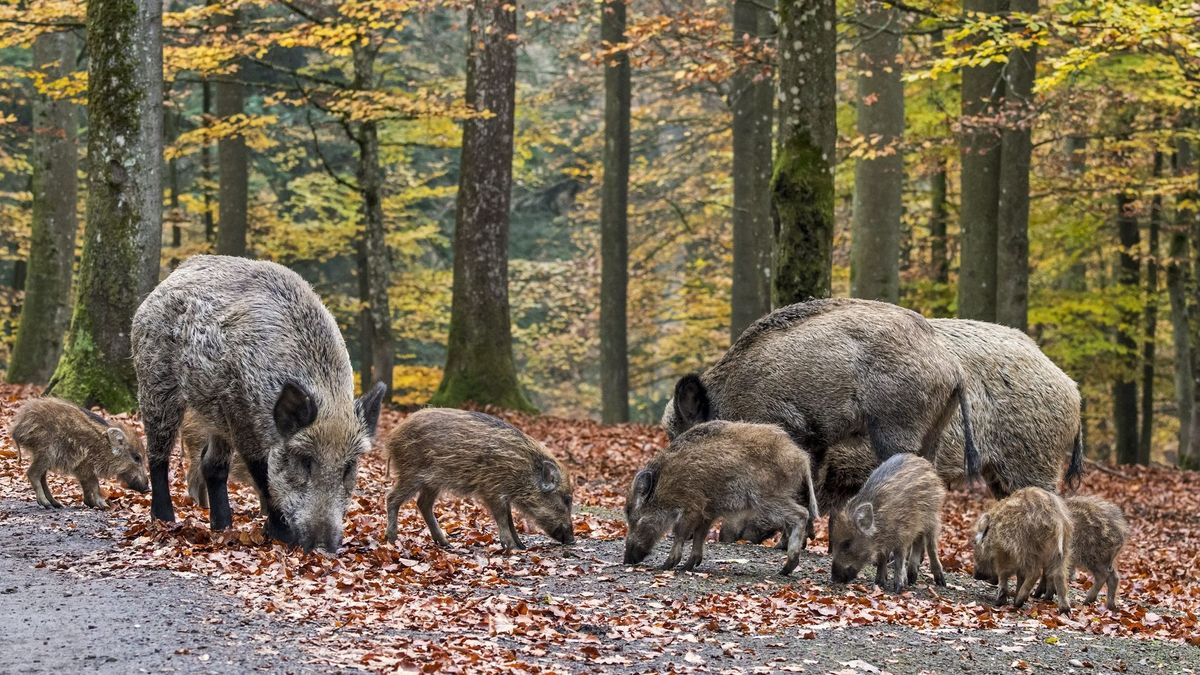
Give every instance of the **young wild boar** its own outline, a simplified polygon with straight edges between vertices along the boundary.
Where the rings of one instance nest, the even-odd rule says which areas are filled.
[[[149,489],[144,462],[144,448],[141,438],[127,426],[117,421],[110,422],[96,414],[65,401],[53,398],[30,399],[21,406],[14,416],[9,430],[19,453],[29,451],[31,461],[27,475],[40,505],[47,508],[61,508],[62,504],[51,494],[46,478],[48,471],[70,473],[80,482],[86,506],[107,509],[107,502],[100,489],[98,478],[117,477],[126,487],[144,493]]]
[[[449,541],[436,520],[432,506],[441,491],[479,499],[491,513],[499,530],[499,538],[505,550],[524,549],[514,524],[511,509],[515,508],[535,522],[546,533],[563,544],[574,543],[572,520],[572,484],[566,472],[541,444],[507,422],[484,413],[442,408],[429,408],[413,413],[391,433],[387,441],[387,452],[398,479],[387,496],[388,527],[386,537],[389,542],[395,542],[398,511],[401,504],[416,496],[418,507],[434,540],[441,546],[449,546]]]
[[[1128,525],[1119,507],[1103,499],[1093,496],[1074,496],[1063,499],[1071,516],[1073,528],[1073,542],[1067,579],[1073,579],[1075,568],[1082,567],[1092,575],[1093,583],[1083,602],[1089,605],[1095,601],[1102,587],[1107,586],[1106,608],[1116,611],[1119,576],[1116,570],[1115,561],[1126,541],[1128,534]],[[1049,600],[1054,598],[1054,589],[1049,587],[1044,576],[1036,594]]]
[[[958,409],[964,436],[965,472],[977,476],[980,458],[972,440],[968,400],[964,394],[964,376],[958,358],[941,345],[928,321],[916,313],[890,304],[865,300],[827,299],[799,303],[778,309],[751,325],[716,364],[700,375],[687,375],[677,383],[673,398],[665,408],[662,424],[672,439],[700,422],[717,419],[777,424],[811,454],[818,468],[828,448],[853,435],[866,436],[880,461],[900,452],[918,453],[930,459],[944,428]]]
[[[201,465],[210,501],[210,523],[214,530],[229,527],[232,521],[226,488],[231,455],[235,452],[244,460],[259,493],[267,498],[267,535],[306,548],[336,551],[341,542],[345,509],[356,481],[358,458],[370,448],[386,386],[380,383],[356,401],[350,359],[335,320],[301,276],[277,264],[223,256],[196,256],[181,264],[143,302],[134,316],[131,335],[134,361],[139,383],[139,399],[149,446],[153,518],[170,521],[175,518],[169,488],[169,456],[185,410],[191,409],[211,432]]]
[[[204,508],[209,508],[208,492],[202,468],[202,458],[209,440],[209,431],[195,414],[189,411],[185,414],[180,430],[180,438],[185,458],[188,493],[196,504]],[[244,461],[235,452],[230,459],[229,480],[258,489]],[[260,506],[266,515],[266,498],[259,493]]]
[[[797,565],[809,511],[798,503],[801,494],[814,501],[809,456],[794,443],[785,431],[773,425],[715,421],[698,425],[677,436],[666,450],[660,453],[634,478],[625,505],[627,528],[624,563],[639,564],[673,525],[673,547],[662,569],[671,569],[681,561],[684,542],[692,540],[691,554],[682,569],[691,570],[702,561],[705,538],[715,521],[721,518],[751,522],[787,532],[787,561],[780,574],[789,574]]]
[[[860,491],[830,518],[830,540],[832,552],[832,580],[838,583],[850,582],[866,564],[873,562],[876,569],[875,584],[899,593],[907,584],[914,582],[922,553],[927,553],[935,583],[944,587],[945,579],[937,552],[941,524],[940,513],[946,489],[928,460],[909,454],[900,454],[888,459],[872,472]],[[887,581],[887,562],[890,556],[893,569],[892,584]]]
[[[1059,496],[1043,489],[1031,487],[1021,489],[994,504],[976,523],[974,541],[975,579],[996,580],[1000,588],[995,603],[999,607],[1008,599],[1008,578],[1016,575],[1018,587],[1013,606],[1021,608],[1040,578],[1045,576],[1057,595],[1059,613],[1069,613],[1070,608],[1066,590],[1066,566],[1072,546],[1073,524],[1066,506]]]

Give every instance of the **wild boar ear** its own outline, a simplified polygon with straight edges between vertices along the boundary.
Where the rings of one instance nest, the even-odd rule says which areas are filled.
[[[635,492],[638,496],[640,500],[645,501],[653,492],[657,481],[657,477],[656,473],[648,469],[642,469],[635,477],[634,484]]]
[[[116,427],[108,427],[105,431],[108,440],[114,455],[119,455],[123,450],[127,440],[123,431]]]
[[[705,387],[698,374],[693,373],[684,376],[677,382],[674,393],[674,401],[677,417],[689,427],[712,419],[711,404]]]
[[[986,535],[990,526],[990,515],[984,514],[980,519],[977,525],[977,529],[978,531],[975,537],[975,541],[977,544],[982,542]]]
[[[868,502],[857,506],[854,511],[854,521],[859,530],[864,534],[869,536],[875,532],[875,521],[872,503]]]
[[[562,480],[561,473],[558,467],[555,463],[548,460],[542,460],[538,473],[538,483],[539,489],[543,492],[552,492],[557,489]]]
[[[282,436],[289,437],[314,422],[317,416],[317,406],[310,393],[302,386],[293,382],[285,382],[275,405],[273,413],[276,426]]]
[[[355,405],[356,414],[367,430],[369,436],[374,437],[376,432],[383,398],[387,390],[387,385],[381,381],[375,384],[371,389],[356,400]]]

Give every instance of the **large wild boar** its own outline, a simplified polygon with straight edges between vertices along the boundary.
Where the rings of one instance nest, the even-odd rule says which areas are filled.
[[[798,502],[803,498],[814,500],[809,456],[782,429],[773,425],[713,421],[694,426],[673,439],[669,448],[658,454],[634,477],[625,505],[627,528],[624,559],[625,564],[640,564],[669,529],[673,529],[673,547],[662,569],[671,569],[680,562],[685,541],[692,540],[691,553],[682,569],[691,570],[702,561],[705,538],[715,521],[725,518],[758,523],[787,532],[787,561],[780,574],[789,574],[798,564],[801,542],[810,512]]]
[[[873,471],[862,488],[846,505],[830,515],[830,538],[832,553],[832,578],[836,583],[850,582],[867,563],[874,563],[876,570],[875,584],[899,593],[907,584],[915,581],[922,552],[928,555],[936,585],[945,586],[945,579],[937,552],[941,524],[940,513],[946,490],[930,463],[921,457],[909,454],[900,454],[890,458]],[[893,582],[887,584],[887,562],[890,558],[893,568]]]
[[[441,546],[449,546],[449,541],[436,519],[432,508],[440,492],[446,492],[481,500],[495,520],[504,550],[524,549],[512,518],[513,507],[534,521],[545,532],[563,544],[573,544],[572,507],[573,488],[569,475],[543,445],[509,423],[485,413],[442,408],[429,408],[413,413],[388,436],[387,453],[398,477],[386,500],[388,517],[387,541],[395,542],[399,506],[416,495],[418,507],[434,540]]]
[[[901,452],[917,453],[931,459],[942,431],[956,411],[961,411],[965,471],[972,476],[978,473],[979,456],[972,440],[969,407],[963,388],[963,373],[957,358],[942,346],[928,321],[916,313],[890,304],[865,300],[831,299],[803,302],[778,309],[751,325],[716,364],[701,374],[680,378],[661,422],[672,439],[698,423],[716,419],[778,424],[821,465],[827,448],[855,435],[867,437],[880,460]]]
[[[1116,611],[1117,605],[1119,576],[1116,570],[1115,560],[1124,546],[1128,536],[1128,525],[1119,507],[1101,498],[1089,495],[1068,497],[1064,501],[1072,519],[1073,531],[1073,542],[1067,578],[1068,582],[1074,577],[1075,568],[1082,567],[1092,575],[1094,581],[1083,602],[1090,605],[1095,601],[1101,589],[1107,585],[1106,608]],[[1054,589],[1047,584],[1047,580],[1044,576],[1036,594],[1049,600],[1054,598]]]
[[[199,417],[189,411],[185,415],[180,430],[180,438],[185,460],[188,493],[196,504],[204,508],[209,508],[208,493],[202,467],[202,457],[208,443],[210,433]],[[230,461],[229,480],[257,489],[247,466],[238,454],[233,453]],[[266,500],[264,495],[259,494],[260,505],[265,516]]]
[[[232,521],[226,489],[230,458],[236,451],[245,462],[259,493],[267,497],[267,534],[275,539],[335,552],[342,538],[344,513],[355,482],[359,457],[370,449],[385,388],[381,382],[356,401],[350,359],[334,318],[301,276],[278,264],[221,256],[196,256],[183,263],[147,297],[135,314],[131,333],[134,362],[139,382],[139,399],[149,446],[153,518],[173,521],[168,472],[170,452],[185,410],[191,409],[211,432],[202,464],[210,502],[210,523],[214,530],[229,527]]]
[[[1040,579],[1045,576],[1057,595],[1059,613],[1069,613],[1070,608],[1067,596],[1066,567],[1071,553],[1073,530],[1072,519],[1063,500],[1057,495],[1039,487],[1022,488],[994,505],[976,521],[974,541],[975,578],[998,582],[999,588],[995,604],[999,606],[1005,603],[1009,595],[1008,584],[1010,578],[1016,575],[1018,587],[1013,603],[1018,609],[1022,606]]]
[[[77,479],[82,489],[85,505],[95,508],[107,508],[108,504],[99,486],[98,478],[117,477],[126,487],[143,493],[149,490],[144,461],[145,450],[141,438],[129,427],[118,421],[109,421],[94,413],[63,400],[52,398],[31,399],[20,407],[12,419],[9,432],[17,447],[18,455],[27,450],[32,460],[26,473],[39,504],[47,508],[62,508],[51,492],[45,476],[50,471],[69,473]]]

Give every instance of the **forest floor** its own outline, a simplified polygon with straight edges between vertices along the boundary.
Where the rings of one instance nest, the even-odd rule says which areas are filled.
[[[1122,505],[1133,529],[1120,563],[1123,596],[1120,611],[1076,605],[1070,618],[1059,617],[1050,603],[1033,602],[1022,609],[991,607],[994,588],[970,578],[969,526],[988,502],[979,492],[955,491],[947,501],[941,551],[950,586],[933,588],[925,574],[915,588],[897,597],[878,591],[865,578],[848,585],[831,584],[822,532],[789,579],[778,576],[784,555],[765,546],[710,544],[698,573],[668,572],[621,564],[623,491],[638,466],[666,441],[654,428],[514,416],[509,419],[545,442],[570,467],[576,486],[576,545],[564,548],[526,527],[529,550],[502,556],[489,518],[471,504],[450,499],[438,504],[439,518],[455,544],[449,551],[433,546],[414,506],[404,507],[397,545],[383,544],[385,465],[377,455],[365,461],[339,556],[308,555],[263,541],[251,490],[235,488],[235,530],[213,536],[207,529],[206,512],[189,503],[180,470],[173,471],[178,524],[150,524],[147,497],[104,482],[114,508],[105,512],[83,508],[75,483],[51,476],[51,487],[67,508],[51,512],[38,508],[6,432],[0,439],[0,672],[246,672],[292,672],[426,670],[817,672],[861,673],[1058,671],[1062,673],[1200,672],[1200,586],[1194,582],[1200,556],[1200,474],[1160,469],[1121,469],[1119,475],[1092,470],[1082,488]],[[7,429],[10,414],[29,391],[0,387],[0,429]],[[1082,572],[1072,585],[1077,604],[1088,583]],[[386,432],[401,418],[389,410],[380,425]],[[664,541],[648,563],[661,562],[669,545]]]

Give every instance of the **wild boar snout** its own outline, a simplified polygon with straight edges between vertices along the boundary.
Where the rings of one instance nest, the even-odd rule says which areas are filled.
[[[134,471],[127,472],[119,475],[119,479],[124,486],[143,494],[148,493],[150,488],[148,478],[145,472],[139,469]]]
[[[851,566],[845,565],[841,565],[836,562],[832,566],[832,580],[836,583],[848,583],[852,581],[857,577],[859,570]]]

